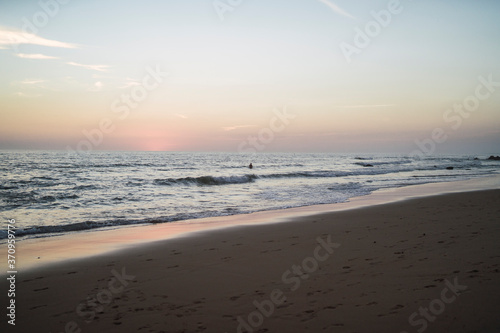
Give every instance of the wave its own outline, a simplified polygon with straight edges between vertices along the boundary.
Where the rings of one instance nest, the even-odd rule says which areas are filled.
[[[260,175],[259,178],[332,178],[353,176],[364,175],[375,175],[382,174],[395,173],[408,170],[397,169],[375,170],[372,168],[360,170],[350,171],[333,171],[329,170],[309,171],[299,172],[283,173],[279,173],[264,175]]]
[[[6,190],[17,189],[20,187],[15,186],[3,185],[0,184],[0,190]]]
[[[47,234],[52,233],[59,233],[79,231],[87,230],[106,227],[125,225],[137,224],[137,222],[131,221],[120,221],[119,223],[113,222],[104,223],[94,222],[84,222],[65,225],[55,226],[34,226],[16,230],[16,237],[31,235]],[[0,239],[3,239],[7,238],[7,230],[0,230]]]
[[[247,174],[249,175],[237,176],[216,177],[212,176],[191,177],[179,178],[157,179],[153,180],[156,185],[169,185],[169,186],[178,184],[187,185],[196,185],[200,186],[236,184],[249,183],[253,182],[259,177],[253,174]]]
[[[275,173],[258,175],[254,174],[227,176],[207,176],[177,178],[155,179],[153,184],[165,186],[184,185],[209,186],[216,186],[234,184],[252,183],[259,179],[272,179],[295,178],[333,178],[353,176],[364,175],[378,175],[402,172],[416,170],[409,167],[405,168],[400,167],[398,168],[385,169],[367,168],[362,170],[344,171],[321,170],[313,171]]]
[[[358,165],[364,167],[373,167],[374,165],[369,163],[365,163],[357,162],[355,163],[354,164],[354,165]]]
[[[45,177],[34,177],[28,180],[12,180],[10,186],[8,185],[10,187],[14,187],[19,188],[19,186],[26,187],[24,186],[41,187],[50,187],[59,185],[60,184],[56,182],[56,179]]]
[[[51,194],[43,195],[35,191],[25,192],[27,191],[17,192],[3,193],[1,197],[0,197],[4,206],[0,210],[6,210],[17,207],[28,206],[35,204],[42,204],[53,203],[57,201],[72,199],[79,199],[80,197],[73,193],[67,193]]]
[[[38,177],[33,177],[30,179],[35,180],[49,180],[53,181],[57,179],[47,176],[36,176]]]
[[[191,213],[180,213],[175,215],[152,218],[129,220],[111,220],[103,222],[89,221],[62,225],[44,226],[32,226],[20,229],[16,229],[16,237],[26,236],[39,237],[43,237],[48,234],[57,234],[90,230],[97,229],[135,225],[154,224],[173,222],[191,219],[197,219],[207,217],[230,215],[239,213],[239,211],[235,209],[226,209],[224,213],[218,212],[212,212],[208,211]],[[6,239],[8,236],[7,230],[0,230],[0,240]]]
[[[332,186],[328,187],[328,190],[338,191],[355,190],[363,188],[363,186],[361,183],[357,182],[347,182],[349,183],[340,184],[336,184]]]
[[[72,190],[77,190],[75,191],[82,190],[90,190],[99,189],[99,187],[95,185],[80,185],[73,187]]]
[[[143,186],[144,184],[145,183],[141,180],[137,180],[139,181],[129,181],[125,183],[126,186],[133,187]]]
[[[153,184],[171,186],[176,185],[187,185],[210,186],[217,185],[215,186],[235,184],[251,183],[258,179],[283,178],[302,178],[309,177],[313,178],[326,177],[337,177],[350,175],[350,173],[344,172],[320,171],[304,171],[306,172],[301,172],[279,173],[259,175],[252,174],[229,176],[220,176],[222,177],[212,176],[189,177],[179,178],[155,179]]]
[[[116,168],[139,167],[153,167],[156,165],[149,163],[111,163],[107,164],[93,163],[85,163],[63,164],[48,165],[45,167],[38,167],[43,170],[62,169],[72,169],[79,170],[82,168],[86,168],[90,169],[95,168]]]

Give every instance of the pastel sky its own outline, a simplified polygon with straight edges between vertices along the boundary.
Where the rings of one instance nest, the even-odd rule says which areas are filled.
[[[401,0],[398,5],[394,1],[364,0],[142,0],[46,0],[24,1],[0,1],[0,149],[161,150],[186,151],[238,151],[243,146],[257,147],[263,151],[358,152],[391,152],[407,154],[418,148],[417,142],[436,153],[494,154],[500,144],[500,0]],[[293,116],[284,121],[276,118],[276,109]],[[169,74],[158,81],[151,74],[154,70]]]

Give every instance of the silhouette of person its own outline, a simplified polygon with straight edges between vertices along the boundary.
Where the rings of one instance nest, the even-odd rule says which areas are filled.
[[[253,167],[252,163],[250,163],[249,168],[252,169]]]

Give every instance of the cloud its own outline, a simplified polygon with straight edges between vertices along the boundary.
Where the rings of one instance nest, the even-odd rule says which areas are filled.
[[[20,97],[27,98],[35,98],[43,96],[40,94],[29,94],[22,92],[17,92],[16,95]]]
[[[106,71],[109,66],[105,65],[90,65],[82,64],[74,62],[66,62],[66,64],[74,66],[81,67],[88,69],[99,71]]]
[[[60,59],[57,57],[44,55],[42,54],[24,54],[20,53],[15,55],[19,56],[18,57],[26,59]]]
[[[244,128],[255,127],[254,125],[238,125],[236,126],[232,126],[224,127],[222,128],[226,131],[232,131],[240,128]]]
[[[45,80],[37,79],[26,79],[24,80],[18,83],[22,84],[29,85],[34,85],[45,82]]]
[[[396,106],[393,104],[375,104],[371,105],[340,105],[336,107],[345,108],[374,108],[389,107]]]
[[[78,48],[78,45],[76,44],[69,43],[46,39],[38,36],[34,34],[26,33],[22,31],[0,27],[0,48],[5,48],[5,46],[23,44],[41,45],[42,46],[64,48]]]
[[[101,81],[98,81],[94,83],[91,87],[86,90],[96,92],[98,91],[101,91],[104,85]]]
[[[187,119],[188,117],[186,115],[175,113],[177,114],[173,114],[176,116],[183,119]]]
[[[138,86],[141,85],[140,81],[129,78],[126,78],[125,81],[122,86],[118,87],[121,89],[129,88],[134,86]]]
[[[320,2],[324,4],[334,11],[336,13],[341,15],[352,19],[356,19],[356,18],[338,6],[332,2],[327,0],[317,0]]]

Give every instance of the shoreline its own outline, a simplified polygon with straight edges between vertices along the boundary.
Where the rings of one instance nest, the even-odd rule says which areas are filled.
[[[461,192],[466,192],[500,188],[500,175],[483,177],[462,181],[431,183],[384,189],[378,190],[367,195],[353,198],[346,202],[340,203],[315,205],[234,215],[195,219],[149,225],[134,225],[115,228],[84,231],[48,237],[25,239],[17,242],[19,254],[17,265],[20,269],[28,270],[67,261],[71,261],[122,250],[132,247],[144,245],[153,242],[191,236],[207,231],[251,225],[261,225],[294,221],[298,218],[325,213],[357,209],[402,201],[415,198],[419,198]],[[0,264],[7,265],[6,258],[1,257]],[[0,249],[5,249],[7,244],[1,244]],[[1,271],[0,276],[6,274]]]
[[[239,332],[314,332],[414,332],[425,328],[429,332],[492,332],[500,327],[499,304],[500,249],[498,245],[500,228],[498,224],[500,189],[429,196],[358,208],[304,215],[283,223],[270,223],[204,231],[166,240],[133,246],[122,250],[19,272],[17,288],[18,314],[16,328],[25,331],[37,330],[41,325],[49,331],[60,332],[69,327],[70,331],[131,332]],[[0,287],[7,288],[6,283],[2,281]]]

